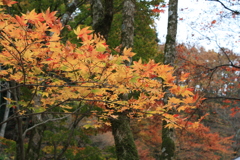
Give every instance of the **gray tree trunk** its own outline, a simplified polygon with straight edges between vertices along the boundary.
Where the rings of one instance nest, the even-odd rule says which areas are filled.
[[[113,18],[113,0],[104,0],[104,5],[101,0],[93,0],[91,1],[92,17],[92,26],[93,28],[95,33],[98,34],[102,35],[106,40],[107,41],[111,26]]]
[[[123,12],[123,18],[121,38],[122,50],[125,48],[132,48],[134,43],[134,20],[135,4],[134,0],[125,0],[123,5],[123,9],[122,14]],[[129,66],[131,63],[131,61],[125,64]]]
[[[114,137],[116,149],[117,159],[120,160],[137,160],[139,159],[138,154],[134,140],[131,128],[130,127],[130,118],[124,113],[118,113],[119,118],[115,119],[111,119],[112,131],[112,133]],[[123,12],[122,10],[123,15],[122,32],[121,36],[122,48],[129,48],[133,47],[134,35],[134,20],[135,4],[134,0],[125,0],[123,6]],[[123,99],[127,99],[128,98],[128,94],[126,93],[123,97]],[[126,65],[131,65],[131,62],[125,62]]]
[[[6,121],[7,120],[9,115],[10,107],[9,108],[10,102],[8,101],[6,101],[6,103],[5,107],[6,105],[4,113],[3,121]],[[5,124],[2,124],[0,133],[0,137],[4,137],[7,124],[8,123],[3,123]],[[11,98],[11,94],[10,91],[7,91],[7,98],[11,99],[9,98]],[[8,82],[4,82],[6,83],[6,88],[9,88],[9,83]],[[1,107],[3,107],[2,105]]]
[[[174,66],[175,59],[176,55],[176,38],[177,32],[178,12],[178,0],[169,0],[168,17],[168,23],[167,34],[164,52],[164,64]],[[159,156],[159,160],[162,159],[170,160],[174,159],[175,150],[175,146],[174,142],[171,137],[172,137],[173,131],[167,128],[165,128],[166,123],[164,120],[163,124],[162,135],[162,153],[160,157]],[[164,88],[166,93],[164,97],[164,103],[167,104],[168,99],[171,95],[172,96],[168,90],[168,88]]]
[[[169,0],[168,17],[168,23],[167,34],[165,46],[164,53],[164,64],[168,64],[169,65],[174,66],[175,56],[176,58],[176,37],[177,33],[178,11],[178,0]]]

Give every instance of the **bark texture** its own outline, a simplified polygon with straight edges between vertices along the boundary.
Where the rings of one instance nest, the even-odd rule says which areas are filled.
[[[132,48],[134,43],[134,20],[135,4],[134,0],[125,0],[123,6],[123,12],[122,10],[123,16],[122,30],[121,37],[122,49],[127,48]],[[130,62],[126,63],[126,65],[130,65],[131,64],[131,60]]]
[[[176,55],[176,42],[178,15],[178,0],[169,0],[168,17],[168,23],[167,34],[164,52],[164,64],[174,66],[175,59]],[[164,121],[163,120],[162,137],[162,153],[160,157],[158,159],[170,160],[174,159],[175,147],[175,145],[173,139],[172,140],[173,134],[173,130],[171,130],[167,128],[165,128],[165,125],[168,124]],[[168,88],[164,88],[166,93],[164,97],[164,103],[167,104],[168,98],[172,96],[169,91]]]
[[[9,101],[6,101],[5,109],[3,119],[3,121],[6,121],[8,119],[10,110],[10,105],[9,107],[10,103]],[[4,137],[7,125],[7,123],[3,123],[5,124],[2,124],[0,132],[0,137]],[[7,91],[7,96],[6,97],[10,99],[11,97],[11,92],[9,91]],[[9,83],[7,82],[5,82],[6,86],[6,88],[9,88]],[[1,106],[0,107],[3,107],[3,104],[0,104]]]
[[[175,49],[176,43],[177,27],[178,9],[178,0],[169,0],[168,17],[168,23],[167,34],[165,46],[164,53],[164,64],[166,64],[174,66],[174,63],[176,55],[176,47]]]
[[[138,154],[134,140],[131,128],[130,127],[130,119],[127,115],[126,113],[118,113],[118,118],[116,119],[111,119],[112,131],[114,137],[116,149],[117,159],[120,160],[137,160],[139,159]],[[125,48],[129,48],[133,47],[134,37],[134,20],[135,4],[134,0],[125,0],[123,5],[123,9],[122,13],[123,15],[122,32],[121,37],[122,49]],[[127,100],[128,98],[128,94],[127,92],[124,96],[123,94],[123,99]],[[131,65],[131,62],[126,61],[125,64],[127,65]]]
[[[120,116],[116,119],[111,119],[112,128],[112,132],[114,137],[116,149],[117,159],[120,160],[137,160],[139,159],[138,154],[134,141],[132,132],[130,126],[130,121],[129,117],[125,114],[124,115],[123,113],[118,115]]]
[[[16,160],[26,160],[25,157],[24,139],[23,134],[23,121],[22,117],[19,117],[20,113],[19,114],[20,109],[19,100],[19,88],[15,87],[17,86],[17,83],[15,81],[11,81],[10,83],[10,87],[14,87],[11,91],[13,100],[15,101],[16,105],[15,110],[14,108],[14,113],[15,113],[17,117],[14,119],[16,123]]]
[[[91,1],[92,17],[92,26],[96,34],[99,34],[103,36],[106,40],[107,41],[111,26],[113,18],[113,0],[104,0],[104,5],[101,0],[93,0]]]

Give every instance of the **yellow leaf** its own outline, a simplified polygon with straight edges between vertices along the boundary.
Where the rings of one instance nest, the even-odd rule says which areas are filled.
[[[181,106],[177,108],[177,110],[178,112],[186,110],[186,109],[190,107],[187,106]]]
[[[131,52],[132,48],[127,48],[129,49],[124,48],[123,53],[124,56],[132,57],[137,53]]]
[[[78,39],[86,36],[90,33],[93,31],[88,29],[90,28],[88,27],[84,27],[86,28],[81,29],[79,25],[75,31],[74,29],[74,32],[77,36]]]
[[[1,70],[0,73],[1,76],[6,75],[9,73],[5,70]]]
[[[183,101],[174,97],[170,97],[168,101],[168,103],[173,104],[180,104],[182,101],[183,103]]]
[[[111,115],[109,116],[115,119],[119,118],[118,117],[118,115]]]
[[[52,146],[46,146],[41,150],[48,154],[50,154],[53,150],[54,147]]]
[[[167,123],[169,124],[165,125],[165,128],[169,128],[170,129],[175,128],[179,128],[181,127],[173,123]]]
[[[3,97],[4,99],[11,103],[13,100],[11,98]]]
[[[43,92],[43,94],[41,95],[48,97],[49,95],[49,93],[47,92]]]

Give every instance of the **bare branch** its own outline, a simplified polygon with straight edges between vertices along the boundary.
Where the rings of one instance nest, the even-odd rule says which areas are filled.
[[[36,127],[51,121],[55,121],[64,119],[70,116],[71,115],[66,115],[66,116],[58,118],[53,119],[49,119],[40,123],[36,124],[33,126],[25,130],[22,136],[25,137],[26,133],[31,130],[35,128]]]
[[[227,97],[221,96],[217,96],[215,97],[204,97],[207,98],[203,100],[202,103],[206,102],[205,101],[217,99],[222,99],[235,100],[240,101],[240,98],[234,97]]]
[[[218,2],[226,9],[230,11],[235,14],[239,15],[240,13],[239,11],[233,10],[228,7],[222,2],[219,0],[210,0],[213,1]]]

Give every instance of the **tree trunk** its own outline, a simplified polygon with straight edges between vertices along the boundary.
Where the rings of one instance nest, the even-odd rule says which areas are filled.
[[[129,48],[133,47],[134,41],[134,20],[135,4],[134,0],[125,0],[123,6],[123,12],[122,10],[123,16],[122,31],[121,35],[122,51],[125,48]],[[130,62],[126,63],[127,67],[128,66],[131,64],[131,60]]]
[[[176,55],[176,42],[177,28],[178,8],[178,0],[169,0],[168,17],[168,23],[167,34],[164,52],[164,64],[174,66],[175,59]],[[173,131],[167,128],[165,128],[166,123],[164,120],[163,124],[162,135],[163,144],[162,142],[162,153],[160,157],[160,159],[163,159],[170,160],[174,158],[175,146],[174,142],[171,137],[172,137]],[[168,98],[173,95],[171,95],[168,90],[168,88],[164,88],[166,93],[164,97],[164,103],[167,104]]]
[[[130,127],[130,118],[124,113],[118,113],[119,118],[115,119],[111,119],[112,131],[113,137],[114,135],[116,149],[117,159],[120,160],[137,160],[139,159],[138,154],[134,140],[131,128]],[[135,4],[133,0],[125,0],[123,5],[123,9],[122,13],[123,13],[122,34],[121,33],[122,48],[129,48],[133,47],[134,33],[134,20]],[[128,98],[128,94],[126,93],[123,97],[123,99],[127,100]],[[130,64],[131,66],[131,62],[126,62],[125,64],[129,66]]]
[[[8,101],[6,101],[5,109],[4,114],[3,121],[6,121],[7,120],[9,115],[10,108],[9,104],[10,106],[10,102]],[[3,123],[5,124],[2,124],[0,133],[0,137],[4,137],[7,124],[8,123]],[[9,98],[11,98],[11,94],[10,91],[7,91],[7,98],[11,99]],[[9,88],[9,83],[8,82],[4,82],[6,83],[6,88]],[[2,106],[0,106],[0,107],[4,107]]]
[[[132,132],[130,126],[130,120],[128,116],[126,114],[122,113],[120,114],[118,114],[118,118],[116,119],[111,119],[112,131],[112,133],[114,137],[116,149],[117,159],[120,160],[137,160],[139,159],[138,154],[134,141]]]
[[[92,26],[93,28],[95,33],[98,34],[102,35],[105,39],[107,41],[111,26],[113,18],[113,0],[105,0],[104,6],[101,0],[93,0],[91,1],[92,17]]]
[[[168,16],[168,23],[167,34],[165,46],[164,53],[164,64],[165,64],[169,65],[174,66],[174,62],[176,55],[176,43],[177,27],[178,9],[178,0],[171,0],[169,1]]]
[[[19,88],[15,88],[11,90],[12,96],[12,98],[15,102],[14,114],[16,115],[16,118],[14,119],[16,123],[16,160],[25,160],[25,150],[24,145],[23,128],[23,122],[22,117],[18,117],[20,116],[19,110],[20,112],[19,97]],[[16,87],[17,85],[18,84],[14,81],[11,81],[10,83],[10,87]]]

